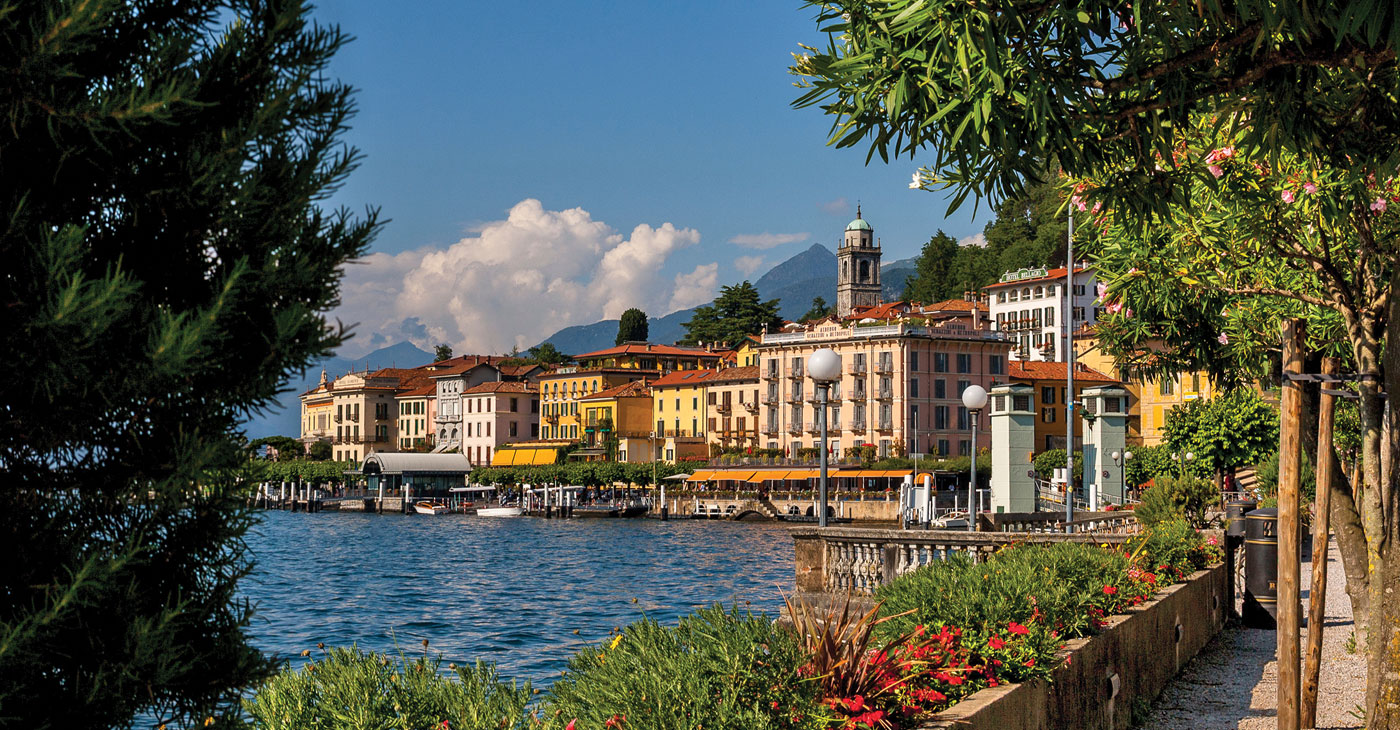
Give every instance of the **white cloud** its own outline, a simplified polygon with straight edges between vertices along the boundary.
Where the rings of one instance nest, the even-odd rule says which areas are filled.
[[[985,235],[982,233],[978,233],[959,239],[958,242],[958,246],[970,246],[985,247],[986,245]]]
[[[735,258],[732,265],[745,276],[751,275],[759,269],[764,263],[764,257],[760,255],[742,256]]]
[[[845,197],[838,197],[837,199],[820,203],[817,206],[827,213],[834,215],[847,213],[850,209],[849,203]]]
[[[712,301],[716,295],[718,284],[718,262],[696,266],[692,272],[676,275],[674,281],[674,292],[668,305],[668,313],[692,307]]]
[[[786,244],[804,241],[810,237],[810,233],[771,233],[765,232],[760,234],[739,234],[729,239],[730,243],[754,249],[766,249]]]
[[[684,307],[703,293],[708,300],[715,289],[717,264],[706,265],[667,282],[661,271],[671,254],[700,240],[699,232],[665,223],[656,227],[641,223],[625,237],[581,208],[547,211],[538,200],[526,199],[511,208],[506,219],[476,226],[470,235],[445,248],[428,247],[395,255],[373,254],[347,268],[341,306],[334,314],[347,322],[360,322],[360,336],[349,349],[364,342],[404,338],[425,349],[440,342],[452,344],[456,352],[491,354],[531,346],[563,327],[617,317],[629,307],[639,307],[656,317]]]

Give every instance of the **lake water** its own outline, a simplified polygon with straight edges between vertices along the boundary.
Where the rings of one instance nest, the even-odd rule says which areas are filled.
[[[794,551],[789,525],[692,520],[488,518],[460,515],[418,516],[268,511],[247,539],[257,561],[256,573],[244,581],[244,594],[258,606],[252,627],[255,644],[268,652],[292,658],[320,642],[386,651],[398,646],[411,655],[422,651],[423,638],[448,661],[462,663],[479,659],[496,662],[503,676],[547,684],[562,671],[576,647],[604,639],[610,630],[647,615],[667,625],[695,608],[718,602],[776,613],[794,582]]]

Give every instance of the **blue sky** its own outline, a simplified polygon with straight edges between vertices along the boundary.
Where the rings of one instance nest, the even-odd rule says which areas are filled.
[[[336,23],[356,39],[338,54],[330,73],[358,88],[358,113],[347,139],[365,155],[361,167],[331,201],[357,210],[375,204],[389,220],[366,263],[350,268],[341,318],[362,323],[347,353],[353,355],[394,340],[447,341],[461,351],[499,351],[536,342],[564,325],[589,323],[634,303],[656,316],[709,299],[717,286],[760,276],[768,267],[817,242],[832,247],[859,199],[891,259],[911,256],[938,227],[959,239],[981,232],[969,205],[946,221],[943,196],[907,189],[915,161],[864,165],[864,150],[826,147],[829,120],[817,111],[789,106],[798,93],[786,69],[799,42],[819,43],[812,10],[795,3],[486,3],[335,0],[315,10],[317,22]]]

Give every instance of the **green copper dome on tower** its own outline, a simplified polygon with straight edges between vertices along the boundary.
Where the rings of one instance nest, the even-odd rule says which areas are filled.
[[[849,222],[845,230],[848,231],[856,230],[873,231],[873,227],[861,217],[861,211],[860,206],[858,203],[857,218]]]

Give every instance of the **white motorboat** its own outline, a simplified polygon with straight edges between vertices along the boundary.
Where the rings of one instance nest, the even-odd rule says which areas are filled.
[[[448,508],[446,505],[436,504],[425,501],[421,501],[414,504],[414,509],[417,514],[436,515],[448,513]]]
[[[522,516],[524,512],[523,508],[516,506],[498,506],[496,507],[486,507],[478,508],[476,512],[477,516],[486,517],[515,517]]]
[[[515,517],[524,515],[524,510],[521,506],[503,504],[499,503],[496,497],[497,487],[493,485],[477,485],[473,486],[455,487],[450,490],[453,494],[464,495],[467,499],[478,498],[483,499],[482,506],[469,511],[474,511],[477,516],[488,517]],[[473,502],[466,502],[464,506],[471,508]]]

